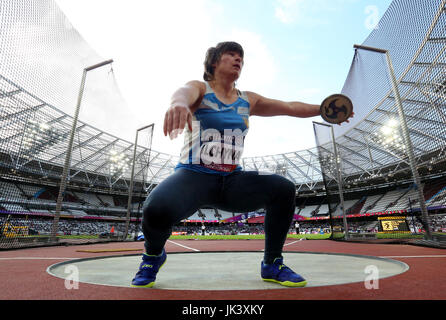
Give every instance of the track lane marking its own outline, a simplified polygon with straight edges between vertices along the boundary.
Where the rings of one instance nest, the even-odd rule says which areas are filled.
[[[421,255],[419,256],[378,256],[381,258],[446,258],[446,255]]]
[[[284,244],[284,247],[287,246],[294,244],[303,240],[303,238],[300,239],[286,244]]]
[[[174,244],[179,246],[193,251],[200,252],[200,250],[194,248],[188,247],[184,245],[180,244],[170,240],[167,240],[167,242]]]
[[[58,257],[10,257],[8,258],[0,258],[0,260],[69,260],[80,259],[78,258]]]
[[[287,247],[286,246],[294,244],[303,240],[305,239],[302,238],[300,239],[286,244],[285,243],[283,247]],[[264,249],[260,250],[262,251],[266,250]]]

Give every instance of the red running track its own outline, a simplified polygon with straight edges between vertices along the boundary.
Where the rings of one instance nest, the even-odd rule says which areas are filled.
[[[363,300],[446,300],[446,250],[410,245],[388,244],[349,243],[324,240],[304,240],[288,239],[283,251],[299,252],[341,253],[383,257],[388,257],[406,263],[410,268],[406,273],[379,280],[379,289],[366,289],[363,283],[357,283],[317,287],[276,289],[272,290],[225,290],[221,291],[209,290],[180,290],[140,289],[104,286],[80,283],[79,288],[69,290],[65,288],[64,280],[48,274],[46,270],[50,265],[70,259],[88,258],[123,254],[126,255],[139,252],[113,252],[97,253],[81,252],[77,250],[128,249],[143,249],[143,242],[97,244],[20,249],[0,252],[0,300],[201,300]],[[166,252],[191,252],[193,248],[203,252],[210,251],[259,251],[263,249],[264,240],[196,240],[174,240],[167,243]]]

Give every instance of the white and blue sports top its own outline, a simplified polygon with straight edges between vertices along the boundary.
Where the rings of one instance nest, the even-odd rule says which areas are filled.
[[[248,131],[249,125],[250,104],[246,92],[238,91],[238,98],[233,104],[225,104],[218,99],[209,84],[205,82],[206,86],[206,90],[201,103],[198,108],[193,114],[192,123],[192,132],[186,125],[185,132],[184,145],[181,151],[180,160],[176,168],[184,168],[201,172],[223,175],[227,175],[235,171],[239,171],[242,169],[239,164],[243,150],[245,137]]]

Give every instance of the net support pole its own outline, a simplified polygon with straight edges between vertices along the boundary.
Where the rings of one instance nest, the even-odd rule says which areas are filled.
[[[336,143],[333,126],[330,126],[332,138],[334,156],[334,160],[336,165],[336,171],[338,183],[339,197],[340,199],[342,212],[345,238],[347,241],[349,238],[349,233],[347,220],[344,201],[342,181],[343,181],[340,165],[340,161],[337,149]]]
[[[107,60],[100,63],[91,66],[84,69],[83,72],[78,98],[74,116],[72,126],[70,133],[62,175],[56,205],[56,212],[53,220],[51,236],[52,241],[56,240],[58,229],[58,225],[60,218],[60,214],[65,191],[67,182],[68,173],[71,161],[71,157],[73,146],[74,138],[76,130],[80,108],[84,91],[87,73],[89,71],[109,64],[113,62],[113,60]]]
[[[342,211],[343,218],[344,234],[345,234],[344,238],[347,240],[349,237],[348,226],[346,214],[345,209],[343,193],[342,178],[341,170],[338,159],[338,155],[333,126],[324,123],[314,122],[313,120],[313,126],[316,140],[318,147],[317,146],[318,151],[319,159],[321,166],[322,173],[322,177],[327,195],[327,200],[330,204],[330,199],[328,192],[328,185],[325,176],[326,176],[324,167],[325,165],[321,162],[322,156],[320,150],[321,148],[319,142],[316,126],[324,126],[330,129],[331,140],[333,147],[333,152],[334,160],[336,163],[336,177],[334,178],[337,182],[339,195],[339,199]],[[333,213],[329,204],[330,221],[332,232],[331,239],[333,239],[334,230],[333,225]]]
[[[133,194],[134,176],[136,159],[137,148],[138,138],[139,132],[152,126],[154,126],[154,124],[153,124],[137,129],[136,131],[134,147],[132,165],[130,180],[130,183],[128,195],[128,200],[126,216],[126,222],[124,234],[122,240],[124,241],[127,239],[129,228],[130,221],[131,207],[132,200]],[[149,163],[150,161],[150,153],[149,155]],[[152,133],[153,135],[153,131],[152,129]]]
[[[138,136],[139,130],[137,130],[136,133],[134,147],[133,157],[131,173],[129,189],[128,194],[128,200],[126,216],[126,222],[124,234],[122,240],[125,241],[128,235],[130,216],[133,190],[134,178],[134,174],[136,158],[137,146]]]
[[[403,108],[396,78],[391,58],[388,50],[381,49],[357,45],[353,45],[355,49],[359,49],[371,51],[383,54],[385,53],[388,72],[391,80],[392,90],[394,94],[401,125],[405,145],[407,152],[415,186],[417,190],[418,198],[423,219],[425,222],[425,230],[426,234],[425,236],[427,240],[432,240],[432,234],[430,228],[431,228],[429,218],[422,187],[420,177],[417,169],[414,152],[413,151],[413,145],[410,137],[407,123]]]

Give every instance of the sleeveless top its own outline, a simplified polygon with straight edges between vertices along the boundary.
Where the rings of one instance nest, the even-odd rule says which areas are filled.
[[[202,101],[197,110],[193,114],[191,132],[186,124],[184,139],[184,144],[181,151],[180,160],[175,169],[182,168],[200,172],[222,175],[227,175],[231,173],[242,169],[239,164],[244,146],[244,140],[248,131],[249,123],[250,104],[246,93],[239,91],[237,100],[231,104],[225,104],[218,99],[209,84],[205,81],[206,87],[206,92],[203,97]]]

